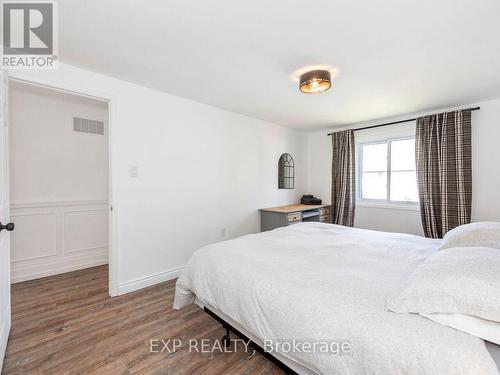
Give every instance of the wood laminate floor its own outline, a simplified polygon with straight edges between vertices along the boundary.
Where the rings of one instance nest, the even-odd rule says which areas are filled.
[[[175,280],[111,299],[108,295],[108,274],[107,265],[12,285],[12,327],[2,374],[45,374],[49,375],[102,374],[284,374],[281,370],[258,353],[249,359],[246,351],[202,353],[189,352],[189,339],[205,339],[212,346],[224,333],[222,327],[197,306],[190,306],[180,310],[172,310],[174,296]],[[162,353],[150,353],[150,339],[181,339],[182,345],[174,354],[166,350]],[[160,343],[158,350],[164,346]]]

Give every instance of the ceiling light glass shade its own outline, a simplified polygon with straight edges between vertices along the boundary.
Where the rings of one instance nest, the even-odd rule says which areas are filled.
[[[314,70],[309,72],[308,72],[301,75],[300,78],[299,88],[301,92],[306,93],[319,93],[330,89],[331,85],[331,75],[329,71],[325,70]]]

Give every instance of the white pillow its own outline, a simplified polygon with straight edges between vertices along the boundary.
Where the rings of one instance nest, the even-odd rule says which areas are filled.
[[[443,325],[462,331],[480,338],[487,341],[500,345],[500,323],[482,319],[476,317],[463,314],[442,314],[436,313],[430,314],[422,313],[420,315]]]
[[[388,310],[399,313],[442,314],[465,314],[492,321],[500,322],[500,251],[490,248],[481,248],[458,247],[437,252],[421,263],[403,286],[397,295],[388,299],[386,306]]]
[[[466,224],[455,228],[446,233],[439,250],[456,247],[489,247],[491,248],[500,249],[500,223],[494,222],[478,222],[476,223]]]

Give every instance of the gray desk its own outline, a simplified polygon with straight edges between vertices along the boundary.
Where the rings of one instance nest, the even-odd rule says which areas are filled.
[[[261,231],[265,231],[302,222],[307,222],[312,221],[330,223],[330,205],[326,204],[318,205],[312,205],[297,204],[291,205],[277,207],[265,208],[259,210],[261,214]]]

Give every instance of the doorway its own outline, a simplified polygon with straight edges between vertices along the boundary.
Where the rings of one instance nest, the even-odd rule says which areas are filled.
[[[16,227],[11,237],[11,283],[16,283],[106,264],[110,258],[110,217],[109,104],[107,100],[24,81],[9,79],[9,116],[10,216]]]

